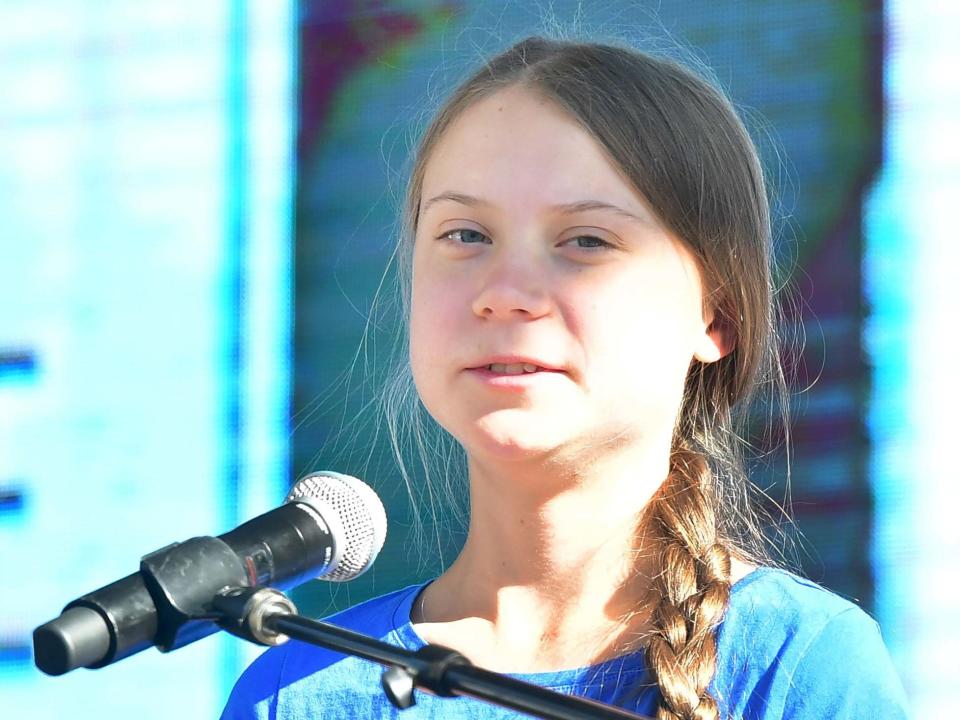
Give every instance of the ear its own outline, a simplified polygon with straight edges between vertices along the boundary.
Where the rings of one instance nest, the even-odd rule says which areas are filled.
[[[696,344],[694,355],[695,359],[703,363],[710,363],[715,362],[728,355],[734,349],[736,342],[736,332],[732,324],[723,314],[716,312],[709,307],[704,317],[705,325],[703,331]]]

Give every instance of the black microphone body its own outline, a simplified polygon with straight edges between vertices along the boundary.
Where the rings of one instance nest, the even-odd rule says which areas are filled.
[[[49,675],[60,675],[79,667],[100,668],[154,645],[166,653],[220,630],[211,602],[226,589],[260,586],[287,589],[336,569],[346,545],[340,515],[341,507],[332,508],[318,498],[300,496],[217,537],[197,537],[159,549],[142,558],[139,571],[70,602],[59,617],[34,630],[34,651],[36,666]]]

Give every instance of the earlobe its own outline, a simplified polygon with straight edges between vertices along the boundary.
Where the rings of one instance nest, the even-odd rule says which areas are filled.
[[[705,363],[712,363],[718,361],[732,352],[736,343],[736,335],[734,327],[723,315],[716,313],[704,329],[695,349],[694,356],[698,361]]]

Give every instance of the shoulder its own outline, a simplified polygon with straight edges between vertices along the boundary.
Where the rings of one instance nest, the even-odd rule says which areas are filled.
[[[811,581],[781,569],[761,566],[748,574],[733,586],[725,623],[748,622],[756,628],[763,628],[770,632],[789,634],[808,632],[838,615],[853,611],[866,620],[870,619],[857,606]]]
[[[284,706],[296,703],[298,697],[311,696],[314,700],[323,687],[345,690],[350,684],[344,680],[357,680],[360,675],[366,676],[377,671],[377,666],[293,639],[283,645],[266,650],[246,669],[234,686],[221,720],[294,716],[284,710]],[[399,646],[415,644],[415,637],[409,627],[410,606],[422,586],[416,584],[363,602],[328,617],[324,621]],[[379,688],[379,675],[371,686]]]
[[[734,585],[728,610],[718,633],[716,689],[734,717],[859,717],[870,713],[879,718],[904,718],[905,698],[880,634],[878,624],[856,605],[805,579],[779,569],[759,568]]]
[[[382,639],[409,624],[412,603],[424,586],[419,584],[409,586],[359,603],[325,618],[324,621]]]

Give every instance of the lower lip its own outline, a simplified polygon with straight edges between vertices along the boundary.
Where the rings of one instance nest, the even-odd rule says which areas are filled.
[[[535,383],[540,382],[545,378],[560,376],[566,374],[561,371],[541,370],[531,373],[525,373],[513,375],[494,372],[486,368],[473,368],[466,371],[472,376],[485,385],[496,388],[520,390],[527,388]]]

